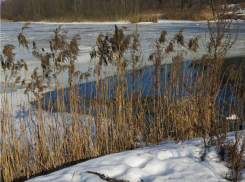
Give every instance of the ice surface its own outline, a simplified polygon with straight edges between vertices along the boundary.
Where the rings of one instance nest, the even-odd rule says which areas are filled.
[[[120,24],[130,24],[130,22],[129,21],[125,21],[109,22],[49,22],[41,21],[39,22],[31,22],[29,23],[42,24],[54,24],[63,25],[65,24],[70,25],[68,24],[77,25],[88,25],[86,24],[93,25],[104,25],[113,24],[111,25]],[[22,23],[26,23],[24,22],[19,22]]]
[[[15,55],[16,60],[25,59],[29,68],[29,77],[33,71],[38,65],[40,68],[40,62],[33,58],[31,51],[32,51],[32,42],[35,41],[38,49],[40,50],[43,48],[47,51],[49,51],[49,41],[54,34],[53,31],[60,25],[62,25],[62,30],[68,30],[68,37],[69,39],[76,34],[80,35],[82,39],[79,43],[80,45],[80,54],[76,63],[76,69],[82,71],[87,71],[90,60],[90,52],[92,48],[96,43],[97,36],[101,33],[105,34],[108,32],[113,33],[115,24],[117,24],[119,28],[123,28],[126,35],[136,30],[136,26],[140,34],[142,54],[145,64],[149,65],[153,64],[148,61],[149,54],[153,52],[155,47],[155,40],[159,37],[162,30],[166,30],[168,33],[166,38],[171,39],[180,28],[185,28],[184,32],[185,40],[187,41],[191,38],[200,35],[202,39],[199,41],[200,47],[199,52],[195,55],[188,55],[185,59],[189,60],[195,56],[199,57],[207,51],[202,46],[205,41],[205,35],[208,31],[207,22],[203,21],[187,21],[159,20],[159,23],[146,23],[132,24],[128,22],[79,22],[67,23],[45,22],[32,22],[29,29],[25,29],[24,33],[29,43],[29,51],[23,51],[23,48],[18,46],[17,35],[21,32],[21,28],[25,22],[1,22],[1,50],[5,44],[12,44],[16,46]],[[241,21],[239,26],[240,30],[239,36],[235,44],[227,54],[227,57],[240,56],[244,56],[245,30],[245,23]],[[231,34],[234,36],[236,32],[237,24],[235,21],[231,26]],[[1,76],[0,81],[3,82],[4,74],[1,69]],[[172,63],[171,55],[166,62]],[[25,74],[22,71],[22,76]],[[41,68],[39,71],[41,74]],[[64,79],[68,81],[68,78]]]

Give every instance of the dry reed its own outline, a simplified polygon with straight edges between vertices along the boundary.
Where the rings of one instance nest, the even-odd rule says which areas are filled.
[[[1,150],[1,178],[5,181],[22,181],[31,177],[53,171],[87,159],[111,153],[138,148],[140,143],[153,144],[169,139],[180,140],[196,137],[204,137],[205,150],[208,146],[223,142],[225,133],[231,129],[225,117],[225,113],[238,112],[235,108],[224,109],[224,103],[232,107],[234,103],[245,104],[242,81],[233,75],[223,85],[223,74],[221,68],[227,51],[235,42],[236,38],[232,38],[229,33],[231,23],[220,20],[214,23],[214,27],[209,23],[209,31],[210,39],[206,41],[207,54],[202,57],[198,62],[193,61],[189,66],[185,61],[185,52],[196,52],[199,47],[198,42],[200,37],[193,37],[187,42],[184,37],[184,29],[180,29],[172,39],[166,40],[167,31],[163,31],[156,41],[155,50],[148,59],[153,63],[153,71],[150,75],[146,75],[140,48],[140,38],[137,30],[131,34],[125,35],[122,29],[115,26],[115,33],[98,36],[95,47],[91,53],[91,68],[86,72],[77,71],[74,66],[79,52],[78,42],[80,38],[77,34],[69,42],[65,32],[59,26],[54,32],[54,36],[50,41],[50,52],[36,50],[36,43],[33,43],[33,56],[40,61],[42,72],[39,76],[36,68],[31,75],[31,79],[26,78],[22,81],[26,88],[25,92],[29,97],[34,97],[36,101],[33,106],[28,99],[29,114],[26,118],[22,116],[23,110],[19,109],[18,124],[13,118],[15,110],[6,92],[3,95],[3,106],[0,112],[1,116],[0,140]],[[17,70],[24,68],[27,73],[28,69],[24,59],[17,67],[13,51],[15,47],[11,45],[5,45],[1,58],[2,68],[5,73],[5,89],[6,91],[8,78],[7,71],[11,71],[15,77],[15,84],[22,80]],[[219,98],[219,93],[224,92],[228,86],[229,81],[233,81],[233,94],[234,102],[230,103],[223,98]],[[59,82],[58,75],[63,73],[68,68],[69,80],[68,88],[64,88],[64,83]],[[25,50],[29,48],[28,43],[23,33],[19,33],[18,40]],[[173,63],[170,69],[166,62],[166,56],[171,54]],[[54,97],[43,97],[42,93],[49,88],[49,95],[56,93]],[[53,79],[56,83],[55,90],[52,94],[50,84]],[[83,89],[78,89],[81,83],[87,84]],[[186,51],[178,51],[178,46],[184,47]],[[145,86],[143,83],[149,76],[151,77]],[[182,71],[183,67],[189,67],[189,71]],[[240,112],[239,118],[244,118],[244,113]],[[126,72],[128,67],[132,69],[131,73]],[[131,54],[130,60],[124,55]],[[88,79],[95,81],[88,84]],[[233,73],[234,69],[229,72]]]

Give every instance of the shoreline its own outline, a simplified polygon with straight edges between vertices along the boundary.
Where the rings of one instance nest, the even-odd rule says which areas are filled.
[[[30,22],[28,23],[45,24],[110,24],[114,23],[127,24],[152,24],[152,23],[154,24],[166,22],[179,22],[183,23],[188,22],[198,22],[215,21],[213,20],[179,20],[171,19],[173,20],[163,19],[159,19],[158,22],[143,22],[133,23],[128,20],[110,21],[42,21],[44,20],[38,21],[16,21],[3,19],[1,20],[0,18],[0,22],[10,22],[23,23]],[[243,21],[245,20],[240,20]],[[233,19],[232,21],[234,21]]]
[[[0,22],[13,22],[13,20],[4,19],[0,19]]]
[[[245,59],[245,55],[243,56],[236,56],[226,57],[223,64],[224,68],[227,68],[231,63],[236,64],[240,64],[241,61]],[[95,89],[96,80],[91,80],[85,83],[81,83],[74,86],[75,89],[82,90],[83,90],[89,87],[92,91],[94,87]],[[48,101],[51,97],[53,101],[54,100],[56,99],[57,90],[52,90],[50,90],[50,91],[42,93],[42,98],[46,98]],[[155,66],[151,65],[146,66],[146,67],[142,76],[145,78],[148,78],[149,76],[152,72]],[[182,62],[181,66],[182,66],[181,70],[184,71],[184,70],[187,71],[188,67],[191,63],[191,60],[186,61]],[[149,86],[151,81],[147,79],[146,79],[144,85],[144,87],[147,91],[147,85]],[[130,79],[130,74],[132,70],[130,69],[131,70],[127,70],[125,76],[126,78]],[[171,71],[171,67],[172,63],[167,63],[168,72],[169,71]],[[84,95],[85,97],[83,98],[92,98],[90,97],[94,94],[92,93],[87,94],[89,95]],[[114,76],[118,76],[116,75],[109,75],[111,76],[107,76],[106,79],[113,79]],[[63,88],[66,94],[67,92],[68,94],[69,87],[65,87]],[[68,107],[66,111],[67,112],[69,113],[69,106],[66,107]],[[150,96],[148,95],[144,95],[144,93],[141,93],[145,96]],[[46,109],[44,106],[43,110],[47,110]],[[62,91],[62,89],[60,89],[57,91]],[[52,111],[56,112],[55,109]],[[32,102],[34,104],[35,102],[36,101]],[[45,106],[47,103],[44,103]],[[198,61],[199,60],[195,61],[198,62]]]
[[[173,23],[193,23],[204,22],[211,21],[209,22],[214,22],[215,20],[180,20],[170,19],[172,20],[166,19],[158,19],[158,21],[156,22],[143,22],[133,23],[128,20],[110,21],[44,21],[46,20],[38,21],[16,21],[4,19],[0,19],[0,22],[10,22],[25,23],[27,22],[37,24],[156,24]],[[238,20],[232,19],[227,19],[227,21],[232,21],[245,22],[245,20],[241,19],[236,19]]]

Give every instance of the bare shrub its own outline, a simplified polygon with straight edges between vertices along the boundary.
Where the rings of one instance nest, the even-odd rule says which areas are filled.
[[[234,181],[234,182],[241,181],[241,173],[239,173],[243,170],[244,166],[245,147],[245,140],[244,136],[243,136],[237,132],[236,131],[235,140],[236,141],[229,141],[229,143],[225,145],[224,149],[225,148],[228,160],[227,159],[228,165],[228,166],[230,170],[226,178],[229,180]]]

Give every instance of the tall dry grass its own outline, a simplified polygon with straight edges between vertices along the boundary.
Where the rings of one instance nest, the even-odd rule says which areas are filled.
[[[203,42],[208,52],[198,61],[194,59],[189,66],[185,60],[186,53],[195,53],[199,48],[200,36],[185,40],[183,28],[170,39],[166,39],[167,32],[163,31],[155,43],[155,48],[149,58],[153,65],[150,75],[146,74],[146,68],[143,63],[140,46],[140,37],[138,31],[126,35],[117,25],[113,34],[100,34],[97,39],[96,45],[91,53],[91,66],[87,72],[81,72],[75,69],[75,64],[79,51],[78,45],[79,35],[75,35],[69,41],[66,34],[59,26],[54,32],[54,36],[50,41],[50,51],[38,51],[35,41],[33,44],[32,53],[35,59],[39,60],[41,66],[30,73],[24,59],[20,62],[14,59],[14,46],[6,45],[2,51],[1,62],[2,69],[5,73],[5,91],[2,96],[0,144],[1,176],[2,181],[22,181],[31,177],[49,172],[95,157],[111,153],[134,149],[144,144],[156,144],[167,139],[183,140],[195,137],[204,137],[205,147],[213,145],[222,145],[226,134],[234,126],[240,124],[237,120],[232,124],[225,117],[230,114],[237,114],[239,118],[244,119],[244,113],[241,109],[244,104],[244,84],[242,84],[242,73],[244,69],[237,71],[235,66],[229,68],[228,79],[224,80],[224,73],[221,69],[227,52],[234,43],[237,37],[232,37],[230,33],[230,22],[219,20],[213,24],[209,24],[209,37]],[[15,87],[18,83],[23,85],[28,101],[26,116],[23,108],[17,109],[6,90],[9,82]],[[25,51],[30,47],[26,39],[24,29],[31,25],[26,24],[18,36],[18,41]],[[58,76],[63,74],[67,69],[69,80],[66,89],[64,83],[59,81]],[[227,88],[232,88],[231,100],[227,100],[221,93],[226,92]],[[167,56],[171,54],[173,63],[170,67],[166,63]],[[23,79],[18,72],[23,70],[31,76],[30,80],[26,75]],[[51,81],[55,82],[54,92],[51,93]],[[54,97],[43,97],[43,92],[47,92]],[[78,89],[80,84],[87,84],[83,89]],[[179,46],[183,46],[186,50],[178,50]],[[29,102],[34,98],[35,104]],[[18,110],[17,118],[13,118]],[[40,68],[42,73],[37,73]],[[128,68],[132,69],[130,74]],[[89,80],[94,82],[88,84]]]
[[[173,9],[169,8],[164,9],[161,14],[160,19],[175,20],[192,20],[196,21],[205,20],[209,20],[213,19],[212,9],[206,8],[201,9],[193,7],[194,8]]]
[[[137,15],[130,17],[129,21],[132,23],[148,22],[158,23],[159,16],[157,15],[159,14],[141,14]]]

